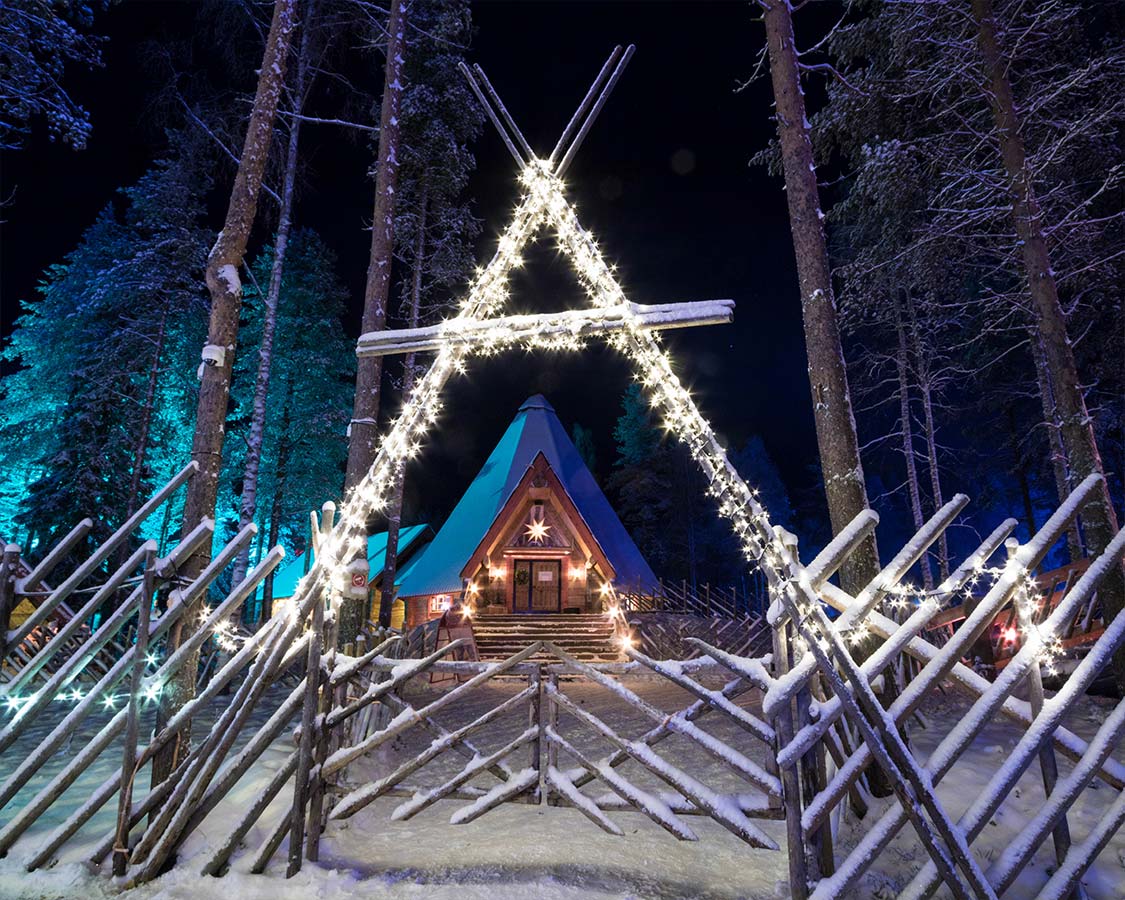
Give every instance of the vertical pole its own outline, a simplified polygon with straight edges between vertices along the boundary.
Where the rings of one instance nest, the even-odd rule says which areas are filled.
[[[1058,768],[1052,741],[1048,740],[1042,744],[1039,752],[1040,768],[1046,795],[1050,795],[1058,781]],[[1026,640],[1026,636],[1033,627],[1033,615],[1026,587],[1021,586],[1013,596],[1013,604],[1021,634],[1021,643]],[[1033,718],[1039,716],[1044,704],[1045,696],[1039,664],[1037,660],[1031,665],[1028,675],[1029,701]],[[1053,831],[1053,838],[1056,860],[1060,865],[1064,862],[1071,845],[1071,839],[1067,817],[1062,815]],[[1010,559],[1014,557],[1020,546],[1016,539],[1010,537],[1004,545]],[[1086,897],[1083,889],[1079,885],[1069,896],[1076,899]]]
[[[322,828],[324,796],[326,788],[325,780],[321,772],[323,764],[327,757],[331,730],[325,725],[317,732],[313,760],[316,772],[310,790],[306,859],[315,862],[319,859],[319,841]],[[333,693],[325,672],[320,674],[319,708],[323,722],[332,706]],[[326,641],[326,647],[333,648],[335,644]],[[331,662],[327,668],[330,672],[332,668]],[[329,653],[334,653],[330,648]]]
[[[7,543],[4,547],[0,561],[0,662],[6,654],[8,647],[8,636],[11,614],[16,605],[16,593],[15,584],[20,555],[20,549],[18,545]]]
[[[116,832],[112,861],[112,870],[115,877],[122,877],[127,869],[129,857],[129,826],[132,815],[133,782],[135,778],[139,724],[139,707],[145,670],[150,618],[155,586],[156,545],[151,540],[144,556],[143,581],[143,594],[139,605],[134,654],[131,677],[126,728],[123,751],[122,773]]]
[[[808,784],[810,789],[808,803],[820,792],[826,789],[828,783],[825,739],[821,739],[805,757],[803,763],[809,770]],[[821,877],[828,877],[835,872],[834,841],[830,815],[814,836],[817,853],[818,867]],[[810,682],[810,695],[823,707],[826,698],[819,672]]]
[[[785,814],[791,897],[795,900],[808,900],[807,868],[801,819],[802,811],[798,762],[794,762],[782,770],[781,775]],[[789,657],[788,622],[773,630],[774,679],[782,678],[789,668]],[[794,734],[792,714],[792,702],[785,704],[773,721],[776,738],[775,754],[792,741]]]
[[[318,706],[320,662],[324,633],[324,598],[320,597],[314,605],[312,623],[313,636],[310,641],[307,660],[306,683],[302,719],[299,757],[295,780],[293,803],[291,812],[289,856],[286,878],[291,877],[300,872],[306,821],[306,801],[312,758],[315,720]]]
[[[537,728],[537,736],[529,743],[529,766],[538,773],[538,784],[532,795],[532,804],[540,805],[547,794],[546,777],[541,761],[541,753],[545,738],[545,725],[542,715],[542,703],[544,691],[543,682],[543,664],[537,665],[534,672],[528,676],[529,686],[536,688],[529,701],[529,727]]]
[[[558,674],[550,674],[548,680],[552,693],[548,700],[547,716],[546,721],[550,728],[557,731],[558,725],[558,705],[554,697],[554,693],[558,688]],[[558,767],[558,746],[552,741],[547,744],[547,767]],[[547,797],[547,805],[554,805],[556,801],[550,793]]]

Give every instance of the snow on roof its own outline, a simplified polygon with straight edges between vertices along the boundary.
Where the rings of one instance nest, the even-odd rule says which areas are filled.
[[[616,583],[620,588],[652,590],[658,581],[589,471],[549,402],[541,395],[533,395],[519,409],[517,415],[432,542],[419,553],[397,581],[400,597],[457,592],[462,588],[459,573],[538,453],[542,452],[617,572]]]
[[[277,571],[274,580],[274,597],[280,599],[292,596],[298,582],[306,571],[306,556],[302,554],[295,557]],[[370,577],[372,581],[376,580],[384,568],[387,537],[387,532],[380,532],[369,536],[368,541],[367,555],[370,565]],[[430,526],[424,524],[400,527],[398,549],[398,553],[402,555],[423,536]],[[314,554],[308,561],[310,566],[315,558]]]

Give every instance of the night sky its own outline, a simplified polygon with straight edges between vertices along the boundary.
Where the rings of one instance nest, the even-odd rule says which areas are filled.
[[[683,379],[731,448],[760,433],[792,491],[805,491],[813,484],[816,449],[808,391],[796,276],[781,181],[748,161],[775,133],[768,80],[760,80],[739,94],[735,87],[750,75],[764,35],[747,3],[476,3],[473,9],[477,33],[469,59],[482,65],[533,147],[546,156],[614,44],[636,43],[636,54],[566,176],[581,219],[616,265],[629,298],[643,303],[726,297],[736,300],[735,324],[670,334],[668,339]],[[8,154],[2,169],[3,197],[16,193],[5,213],[2,246],[3,325],[7,334],[19,299],[30,296],[44,267],[61,260],[117,189],[139,178],[159,150],[162,134],[150,119],[148,75],[138,48],[145,42],[190,26],[190,10],[178,3],[125,3],[100,18],[96,31],[108,35],[105,69],[72,75],[74,94],[90,109],[95,130],[87,150],[77,153],[47,141],[40,128],[24,150]],[[476,471],[523,399],[537,391],[547,395],[568,427],[576,420],[594,430],[600,475],[607,474],[613,458],[612,428],[629,375],[623,360],[596,342],[584,354],[509,354],[476,364],[448,393],[447,415],[421,465],[428,467],[412,504],[415,514],[442,515]],[[352,297],[349,336],[357,336],[368,252],[373,183],[365,174],[371,162],[371,149],[327,126],[309,125],[302,132],[302,149],[311,168],[294,216],[297,225],[318,230],[340,256],[341,273]],[[470,187],[484,228],[477,256],[484,263],[516,200],[516,165],[488,123],[475,149],[479,167]],[[576,284],[550,240],[543,240],[515,281],[511,312],[549,311],[582,302]],[[366,88],[378,94],[382,72],[370,71]]]

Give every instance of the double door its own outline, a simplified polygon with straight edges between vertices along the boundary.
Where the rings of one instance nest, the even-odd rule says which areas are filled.
[[[561,612],[561,562],[557,560],[516,560],[514,570],[515,578],[513,608],[513,612],[536,613]]]

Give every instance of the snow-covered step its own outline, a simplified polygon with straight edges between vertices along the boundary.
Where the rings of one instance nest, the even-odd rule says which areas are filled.
[[[580,660],[594,662],[621,660],[620,648],[616,645],[614,624],[603,615],[581,614],[514,614],[503,616],[483,616],[474,620],[473,627],[478,653],[481,659],[502,659],[519,652],[536,641],[551,642],[567,653]],[[531,656],[532,661],[547,661],[553,658],[548,652]]]

